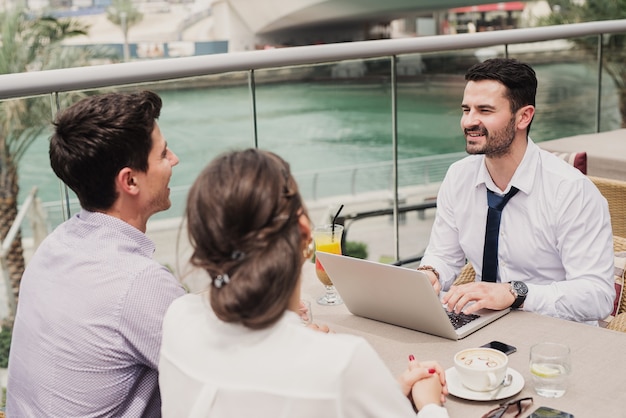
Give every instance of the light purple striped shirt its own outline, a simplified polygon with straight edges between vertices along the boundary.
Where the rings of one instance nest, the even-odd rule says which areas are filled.
[[[145,234],[119,219],[104,214],[83,211],[60,226],[44,240],[29,263],[22,280],[10,354],[7,405],[7,417],[160,417],[160,401],[157,370],[164,313],[172,301],[186,292],[168,270],[152,259],[155,245]]]

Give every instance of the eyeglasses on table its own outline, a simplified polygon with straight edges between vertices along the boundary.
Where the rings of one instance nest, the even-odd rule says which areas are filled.
[[[533,397],[527,397],[525,398],[521,398],[516,400],[512,400],[502,404],[498,407],[486,413],[482,418],[496,418],[515,417],[519,417],[522,413],[528,409],[533,402]]]

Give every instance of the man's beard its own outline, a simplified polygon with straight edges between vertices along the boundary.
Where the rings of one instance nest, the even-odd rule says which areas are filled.
[[[500,157],[507,154],[515,137],[515,116],[513,116],[504,128],[491,134],[486,128],[479,129],[471,128],[463,130],[466,136],[470,132],[475,132],[479,131],[486,139],[484,146],[480,149],[471,149],[470,144],[466,145],[466,151],[468,154],[479,155],[483,154],[489,157]]]

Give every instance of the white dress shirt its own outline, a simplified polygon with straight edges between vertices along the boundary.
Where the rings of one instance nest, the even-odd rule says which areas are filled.
[[[444,290],[448,289],[468,259],[476,271],[476,281],[481,280],[487,209],[487,188],[499,194],[507,193],[513,185],[520,190],[508,203],[502,212],[498,251],[498,282],[522,281],[527,284],[529,291],[522,309],[559,318],[595,324],[611,312],[615,295],[613,280],[613,255],[612,232],[607,202],[590,180],[579,171],[536,145],[529,138],[526,152],[506,190],[500,190],[493,182],[487,170],[483,154],[469,156],[451,165],[438,192],[436,219],[422,265],[432,265],[440,274],[440,281]]]
[[[212,311],[206,294],[194,295],[190,294],[182,297],[173,303],[165,316],[159,373],[163,416],[195,418],[216,417],[296,417],[300,418],[335,417],[416,417],[410,402],[402,393],[397,382],[377,354],[364,339],[350,335],[321,333],[304,327],[295,313],[288,310],[277,323],[268,329],[251,330],[241,325],[224,323],[217,318]],[[436,405],[429,405],[420,411],[419,418],[448,418],[447,410]]]

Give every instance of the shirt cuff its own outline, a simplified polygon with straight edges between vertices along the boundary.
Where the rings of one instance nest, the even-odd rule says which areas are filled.
[[[417,417],[420,418],[448,418],[449,416],[446,409],[444,407],[434,404],[427,404],[418,412]]]

